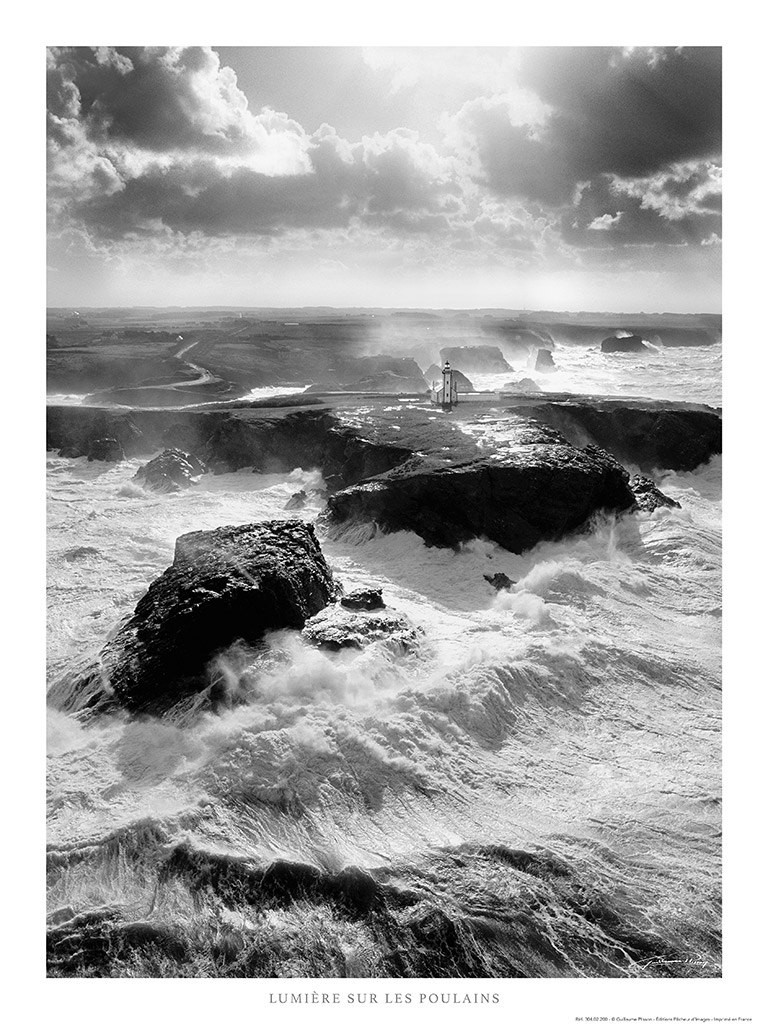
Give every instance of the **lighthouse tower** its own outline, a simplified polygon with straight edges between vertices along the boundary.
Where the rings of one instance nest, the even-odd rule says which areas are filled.
[[[453,371],[449,362],[447,360],[442,370],[442,375],[443,379],[442,384],[434,394],[434,402],[446,409],[449,409],[458,402],[458,393],[457,386],[453,378]]]
[[[450,362],[446,360],[445,365],[442,369],[442,386],[440,389],[440,394],[439,403],[449,409],[459,401],[459,390],[454,379],[454,372],[451,368]]]

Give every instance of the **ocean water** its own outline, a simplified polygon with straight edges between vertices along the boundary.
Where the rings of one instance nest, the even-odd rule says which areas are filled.
[[[129,949],[99,924],[100,960],[55,953],[56,973],[349,975],[716,976],[720,970],[720,459],[691,473],[666,473],[658,482],[683,508],[598,521],[590,532],[516,556],[479,540],[457,552],[428,548],[413,534],[319,536],[326,556],[344,586],[380,584],[387,604],[422,630],[421,646],[408,656],[381,644],[336,654],[312,649],[291,632],[274,633],[259,652],[233,652],[223,665],[235,678],[246,669],[255,682],[250,702],[200,715],[130,719],[118,713],[85,723],[50,702],[48,728],[49,913],[58,926],[83,914],[156,927],[165,938]],[[175,538],[186,531],[297,515],[311,522],[321,510],[317,473],[207,475],[188,493],[150,495],[131,481],[140,461],[106,465],[48,455],[49,685],[92,658],[172,557]],[[713,350],[695,350],[708,361],[675,397],[716,401],[717,358]],[[263,879],[274,863],[289,864],[289,889],[300,864],[315,880],[294,899]],[[302,486],[314,495],[299,513],[283,511],[288,497]],[[516,581],[510,591],[496,593],[483,577],[500,571]],[[601,393],[620,393],[617,370],[595,382]],[[358,908],[370,882],[374,910]]]
[[[532,352],[526,357],[509,358],[514,371],[508,374],[469,374],[476,389],[498,389],[508,381],[517,381],[524,377],[534,380],[544,392],[565,392],[623,397],[636,397],[695,402],[718,407],[722,404],[722,346],[662,348],[648,344],[649,351],[645,353],[601,353],[599,348],[573,345],[558,345],[553,352],[555,372],[542,372],[534,370],[536,354]]]

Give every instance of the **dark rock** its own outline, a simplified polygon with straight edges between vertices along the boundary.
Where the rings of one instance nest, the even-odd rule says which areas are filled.
[[[133,414],[120,410],[108,410],[87,406],[46,406],[47,447],[66,452],[66,457],[79,457],[87,455],[93,442],[105,438],[116,438],[126,455],[133,455],[142,452],[151,452],[161,446],[156,443],[146,445],[141,430],[134,420]]]
[[[455,434],[436,444],[434,437],[442,428],[425,410],[418,436],[403,421],[404,413],[385,408],[384,402],[368,410],[362,419],[345,417],[354,399],[340,401],[337,409],[317,408],[322,398],[293,395],[289,398],[212,410],[141,409],[125,412],[80,406],[47,406],[47,447],[73,455],[85,455],[92,438],[116,436],[127,455],[145,454],[148,458],[169,445],[169,437],[188,438],[173,444],[201,457],[213,472],[225,472],[247,467],[259,472],[289,472],[296,468],[321,470],[326,485],[332,490],[359,483],[409,461],[414,454],[448,446],[454,451],[463,447]],[[515,385],[507,384],[509,415],[518,407],[530,418],[554,427],[577,447],[593,442],[649,476],[657,469],[691,470],[722,451],[722,422],[717,410],[691,404],[637,399],[610,399],[530,394],[541,389],[526,378]]]
[[[614,336],[603,340],[601,344],[601,351],[604,353],[615,353],[648,352],[650,349],[639,335],[632,334],[626,336],[618,337]]]
[[[630,482],[630,486],[635,496],[638,508],[647,512],[651,512],[660,507],[670,507],[681,508],[680,503],[664,494],[650,478],[638,475],[634,475]]]
[[[590,440],[610,452],[623,463],[631,463],[647,474],[659,469],[692,470],[722,451],[722,419],[714,409],[676,403],[611,400],[569,401],[564,403],[543,402],[528,409],[530,417],[560,430],[573,444],[582,445]]]
[[[455,368],[467,373],[478,372],[482,373],[509,372],[512,368],[497,346],[482,345],[478,346],[448,347],[440,350],[440,357],[443,364],[447,361]]]
[[[654,327],[651,332],[646,334],[649,341],[656,345],[660,345],[664,347],[709,347],[722,341],[722,329],[711,327],[694,327],[658,328]],[[640,330],[632,330],[632,333],[639,334],[644,333]]]
[[[69,446],[61,449],[59,452],[60,457],[67,458],[77,458],[82,457],[85,453],[79,448],[73,446]]]
[[[185,534],[177,539],[173,564],[152,583],[130,618],[101,652],[101,677],[118,702],[132,710],[165,710],[184,697],[207,689],[211,681],[205,670],[214,656],[237,640],[256,641],[268,630],[287,628],[301,629],[307,619],[325,607],[334,595],[334,582],[311,525],[289,519]]]
[[[357,589],[343,596],[340,603],[346,608],[353,610],[372,610],[384,608],[385,605],[382,594],[382,588],[363,588]]]
[[[302,634],[306,641],[318,647],[333,650],[339,650],[347,648],[360,649],[374,642],[381,641],[397,653],[411,653],[420,645],[421,631],[415,627],[403,616],[389,611],[379,612],[353,612],[336,604],[322,611],[306,623]]]
[[[555,365],[551,351],[547,349],[539,349],[536,356],[535,370],[539,372],[554,372],[557,368]]]
[[[302,509],[307,504],[308,498],[307,492],[303,489],[301,489],[290,496],[283,508],[287,510]]]
[[[90,444],[88,450],[88,461],[120,462],[126,457],[121,443],[115,437],[101,437],[93,440]]]
[[[492,575],[484,574],[484,579],[492,585],[497,591],[508,590],[514,585],[515,581],[510,578],[503,572],[499,572]]]
[[[188,487],[207,471],[205,464],[195,456],[176,448],[172,448],[164,451],[138,470],[134,476],[134,481],[141,483],[146,488],[165,493],[177,492]]]
[[[486,455],[476,448],[467,460],[432,453],[415,457],[393,470],[330,496],[326,518],[332,530],[354,521],[372,522],[385,531],[410,530],[422,537],[428,545],[454,547],[475,537],[485,537],[518,554],[543,540],[559,538],[586,525],[596,512],[621,512],[634,506],[634,497],[628,485],[628,473],[607,453],[597,448],[577,449],[555,432],[521,420],[508,446]]]

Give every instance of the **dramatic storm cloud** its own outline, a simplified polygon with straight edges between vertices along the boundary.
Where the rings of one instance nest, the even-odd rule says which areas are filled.
[[[48,52],[49,249],[51,301],[63,304],[119,301],[285,303],[521,305],[533,291],[550,305],[663,304],[689,286],[681,301],[692,308],[712,308],[719,285],[720,191],[720,50],[712,48],[404,49],[335,49],[53,48]],[[641,272],[635,294],[629,285],[631,272]],[[641,298],[650,286],[657,297]]]

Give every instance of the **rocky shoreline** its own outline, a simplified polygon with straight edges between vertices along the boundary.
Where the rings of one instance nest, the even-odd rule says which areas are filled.
[[[615,455],[631,466],[688,469],[720,452],[720,418],[714,410],[668,403],[543,401],[526,400],[481,415],[467,406],[454,416],[409,404],[382,401],[238,406],[214,411],[107,410],[90,407],[48,407],[48,446],[66,455],[112,453],[116,445],[127,454],[155,453],[160,446],[174,443],[136,472],[135,480],[161,494],[193,485],[204,472],[321,470],[328,498],[318,523],[332,538],[348,531],[413,531],[429,546],[453,547],[483,537],[516,554],[588,528],[596,517],[679,507],[647,476],[630,473]],[[272,629],[305,629],[307,641],[338,650],[387,637],[405,651],[419,643],[410,625],[373,605],[355,610],[334,606],[340,594],[312,526],[294,518],[187,534],[177,539],[173,564],[155,580],[89,670],[60,681],[49,695],[62,710],[90,713],[120,706],[132,712],[163,713],[183,702],[240,699],[226,671],[211,671],[215,657],[236,642],[257,643]]]
[[[719,412],[702,406],[642,400],[585,399],[551,395],[510,399],[487,411],[468,402],[447,415],[414,400],[393,403],[391,396],[316,399],[303,397],[258,403],[235,403],[212,410],[108,409],[96,407],[49,406],[47,412],[47,448],[69,457],[119,450],[127,457],[163,453],[165,461],[187,458],[217,474],[250,468],[255,472],[289,472],[296,468],[320,470],[329,496],[327,521],[334,529],[361,520],[383,530],[412,530],[433,546],[453,546],[476,537],[486,537],[513,552],[522,552],[544,539],[557,539],[586,525],[595,514],[625,512],[637,503],[630,482],[630,469],[646,476],[660,470],[690,471],[722,451],[722,427]]]

